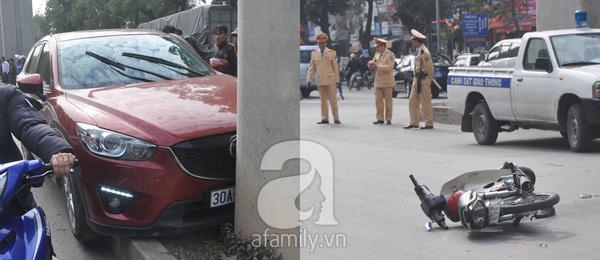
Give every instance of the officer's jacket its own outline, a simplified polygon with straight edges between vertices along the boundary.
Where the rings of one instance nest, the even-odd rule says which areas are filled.
[[[387,50],[381,54],[378,52],[376,52],[372,61],[377,65],[376,71],[376,75],[374,84],[375,88],[380,88],[395,87],[395,81],[393,73],[395,62],[395,55],[391,51]]]
[[[307,83],[311,81],[311,78],[316,69],[316,81],[317,86],[330,85],[334,85],[339,83],[339,70],[337,62],[336,51],[329,49],[325,49],[323,55],[320,49],[314,50],[311,54],[311,59],[307,75]]]
[[[414,83],[417,79],[418,72],[422,71],[426,73],[427,77],[421,83],[429,84],[434,78],[434,68],[432,58],[430,53],[426,46],[422,45],[415,58],[415,66],[414,70],[415,74]]]

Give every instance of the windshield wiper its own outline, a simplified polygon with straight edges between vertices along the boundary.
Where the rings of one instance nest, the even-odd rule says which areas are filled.
[[[123,56],[128,57],[139,59],[151,62],[165,65],[176,68],[182,69],[197,75],[198,76],[207,76],[207,74],[205,73],[199,72],[195,70],[179,64],[165,60],[161,58],[144,55],[140,54],[124,52],[125,53],[122,53]],[[185,74],[179,73],[183,75]]]
[[[86,51],[85,54],[97,59],[113,68],[116,72],[126,77],[146,82],[152,82],[154,81],[149,79],[143,78],[141,78],[126,74],[122,72],[120,72],[123,71],[127,68],[139,71],[150,74],[163,79],[166,80],[172,80],[172,79],[163,75],[142,69],[126,65],[95,53],[90,51]],[[120,71],[119,71],[115,69],[115,67],[120,69]]]
[[[596,65],[599,63],[592,62],[588,62],[580,61],[578,62],[574,62],[563,64],[561,65],[564,66],[581,66],[592,65]]]

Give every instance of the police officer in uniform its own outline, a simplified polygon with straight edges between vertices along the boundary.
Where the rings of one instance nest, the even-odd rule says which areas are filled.
[[[372,60],[368,62],[368,68],[376,70],[375,80],[374,84],[375,88],[376,117],[377,121],[373,122],[373,124],[384,124],[384,114],[385,116],[385,124],[391,124],[393,108],[392,94],[395,83],[393,72],[395,61],[395,55],[386,48],[387,41],[375,37],[376,50],[377,50]]]
[[[336,94],[336,89],[339,82],[339,70],[335,51],[327,48],[328,35],[321,33],[316,36],[319,48],[311,53],[311,59],[306,80],[308,88],[310,86],[313,73],[316,71],[316,82],[320,97],[321,105],[321,121],[317,122],[317,124],[329,124],[329,114],[327,100],[329,100],[335,124],[340,124]]]
[[[417,49],[417,54],[415,58],[414,77],[411,92],[409,99],[409,107],[410,121],[409,125],[404,127],[404,129],[419,128],[420,116],[419,109],[422,108],[425,121],[425,125],[420,127],[420,129],[433,129],[433,112],[431,100],[431,84],[434,79],[434,68],[432,58],[430,52],[424,44],[426,37],[415,29],[411,30],[412,38],[412,45]]]

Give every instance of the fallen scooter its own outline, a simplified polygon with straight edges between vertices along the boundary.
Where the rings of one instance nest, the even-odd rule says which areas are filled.
[[[445,220],[444,214],[453,222],[461,222],[463,227],[472,230],[481,229],[505,221],[513,220],[513,226],[518,226],[522,219],[529,216],[539,218],[551,216],[555,213],[553,206],[558,203],[560,199],[558,194],[548,192],[534,193],[534,186],[536,179],[534,172],[530,169],[525,167],[518,167],[512,163],[506,162],[500,169],[468,172],[460,175],[444,184],[439,195],[435,195],[424,185],[419,185],[413,175],[409,176],[415,187],[414,189],[421,201],[421,208],[431,221],[426,224],[428,230],[432,230],[432,222],[436,222],[442,229],[448,229]]]
[[[24,185],[28,184],[32,187],[41,187],[45,181],[45,176],[53,172],[51,163],[45,164],[40,160],[23,160],[21,161],[13,162],[0,165],[0,258],[5,259],[57,259],[51,243],[50,228],[44,212],[39,206],[27,211],[22,208],[15,195]]]

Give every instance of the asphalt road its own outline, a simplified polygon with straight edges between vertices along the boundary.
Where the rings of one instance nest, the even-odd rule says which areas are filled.
[[[55,182],[46,177],[46,181],[42,187],[32,189],[37,204],[42,207],[47,216],[49,224],[51,228],[52,244],[59,259],[81,259],[94,260],[117,259],[111,248],[108,238],[102,237],[88,243],[81,243],[76,240],[72,234],[69,225],[65,196],[63,190],[57,186]]]
[[[600,177],[595,163],[600,153],[600,142],[595,141],[591,152],[586,154],[573,153],[558,132],[535,130],[520,130],[510,133],[501,133],[496,144],[492,146],[478,146],[471,133],[461,133],[459,125],[435,124],[434,130],[402,129],[408,122],[408,99],[394,98],[393,125],[372,125],[375,118],[374,96],[372,91],[344,91],[346,99],[338,101],[341,125],[316,125],[320,118],[319,100],[316,93],[301,102],[301,139],[319,143],[329,149],[334,161],[334,213],[339,225],[327,226],[313,224],[315,215],[300,227],[306,238],[317,242],[300,244],[302,259],[500,259],[513,258],[536,259],[599,259],[600,245],[597,241],[597,223],[600,218]],[[428,220],[421,210],[409,176],[413,173],[420,183],[428,186],[432,192],[438,193],[444,182],[464,172],[499,168],[506,161],[532,168],[537,176],[536,191],[557,192],[562,200],[556,205],[557,215],[546,219],[523,220],[520,226],[514,228],[510,222],[470,233],[459,224],[447,220],[450,230],[435,229],[428,232],[424,225]],[[322,195],[317,193],[320,183],[318,179],[302,195],[301,209],[306,210]],[[581,199],[580,194],[590,194],[593,198]],[[442,98],[433,102],[446,101]]]

